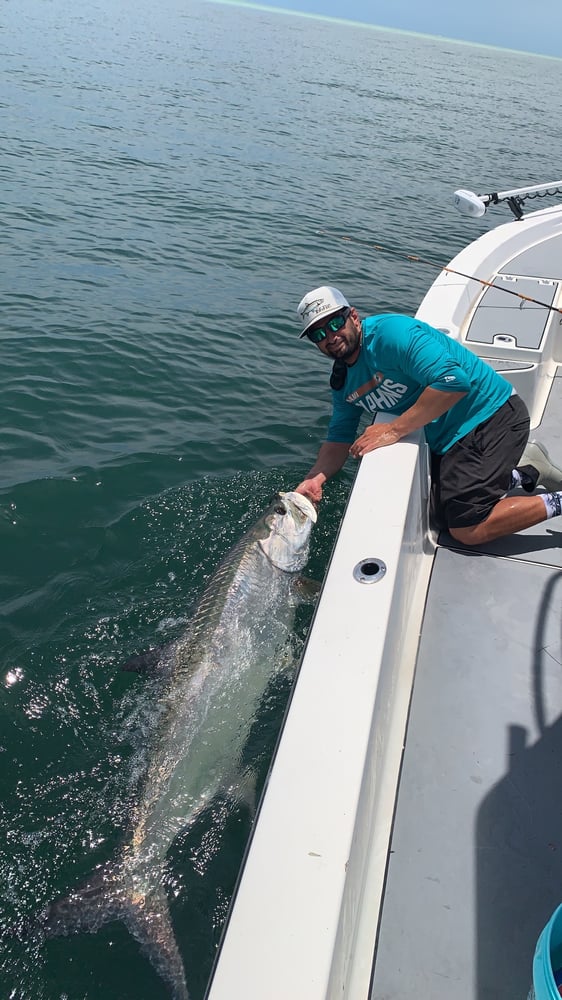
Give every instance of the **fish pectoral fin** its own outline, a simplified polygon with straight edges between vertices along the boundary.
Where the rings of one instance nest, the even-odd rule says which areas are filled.
[[[257,786],[258,780],[256,772],[248,767],[242,776],[242,780],[240,784],[240,801],[244,803],[248,808],[253,819],[256,814],[258,803],[258,797]]]
[[[293,590],[295,597],[297,603],[304,603],[311,604],[315,603],[318,598],[321,588],[321,582],[308,578],[300,576],[294,581]]]
[[[251,768],[247,768],[237,780],[234,798],[237,804],[245,804],[253,818],[255,816],[257,808],[257,775]]]

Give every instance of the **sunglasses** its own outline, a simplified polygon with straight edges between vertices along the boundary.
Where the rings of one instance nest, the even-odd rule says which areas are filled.
[[[328,333],[336,333],[345,325],[349,317],[351,309],[347,307],[344,311],[331,317],[323,326],[315,328],[306,332],[306,337],[314,344],[320,344],[328,335]]]

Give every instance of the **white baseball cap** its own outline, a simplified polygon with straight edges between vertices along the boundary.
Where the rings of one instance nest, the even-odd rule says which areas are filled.
[[[320,286],[307,293],[298,305],[297,311],[299,319],[304,325],[300,337],[304,337],[308,328],[321,318],[327,318],[345,308],[349,308],[349,303],[343,295],[337,288],[330,286]]]

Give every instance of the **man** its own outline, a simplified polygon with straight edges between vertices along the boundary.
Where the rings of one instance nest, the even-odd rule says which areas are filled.
[[[306,294],[298,306],[302,332],[327,357],[334,361],[331,380],[333,409],[326,442],[321,445],[316,462],[296,489],[317,503],[322,497],[323,483],[341,469],[350,453],[356,459],[375,449],[393,444],[409,433],[423,427],[432,457],[432,512],[439,526],[447,528],[454,539],[468,545],[481,544],[526,528],[562,513],[562,470],[554,466],[542,444],[528,441],[529,417],[526,406],[507,380],[461,344],[425,323],[406,316],[386,313],[361,320],[339,289],[324,285]],[[364,413],[386,412],[394,415],[392,422],[373,424],[356,438],[360,416]],[[506,496],[509,490],[519,485],[530,494],[539,483],[548,491],[543,494]]]

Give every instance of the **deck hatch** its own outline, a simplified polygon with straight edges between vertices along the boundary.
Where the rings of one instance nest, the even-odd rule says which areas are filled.
[[[501,338],[509,337],[510,341],[502,341],[518,348],[539,350],[551,313],[545,306],[553,305],[558,288],[558,282],[542,279],[499,274],[494,281],[492,287],[488,288],[482,297],[470,324],[466,339],[468,343],[502,344]],[[507,290],[540,301],[541,305],[506,294]]]
[[[500,273],[506,273],[524,276],[541,276],[548,279],[557,280],[562,280],[562,233],[524,250],[513,258],[502,268]]]

